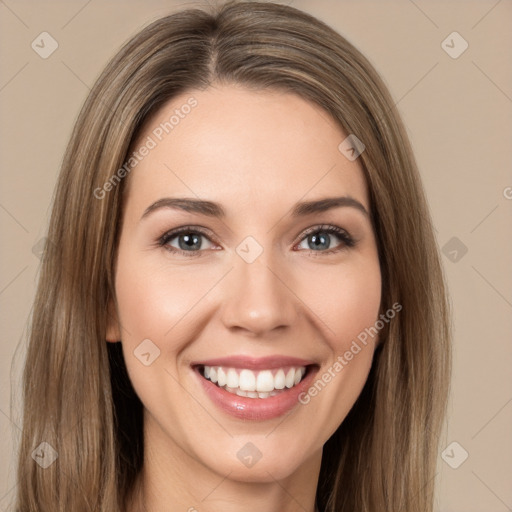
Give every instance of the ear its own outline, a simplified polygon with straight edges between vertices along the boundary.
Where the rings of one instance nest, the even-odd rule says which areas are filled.
[[[112,298],[110,298],[108,302],[107,311],[107,316],[106,320],[107,324],[105,338],[107,342],[111,342],[113,343],[121,341],[121,333],[120,324],[116,307]]]

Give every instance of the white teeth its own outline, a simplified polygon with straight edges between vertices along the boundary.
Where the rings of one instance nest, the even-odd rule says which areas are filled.
[[[274,388],[274,379],[270,370],[265,370],[264,371],[260,371],[257,377],[256,386],[256,390],[259,392],[271,392]]]
[[[225,372],[222,367],[219,367],[217,371],[217,382],[218,386],[223,387],[225,384],[226,386],[227,377]]]
[[[295,371],[292,367],[292,369],[290,369],[286,375],[285,380],[285,384],[287,388],[289,388],[293,387],[295,378]]]
[[[302,379],[306,372],[306,367],[294,367],[280,368],[276,370],[268,370],[254,371],[247,369],[238,370],[234,368],[230,368],[217,366],[204,366],[203,376],[207,379],[228,391],[239,396],[254,398],[266,398],[278,394],[287,388],[291,388],[299,383]]]
[[[227,373],[227,377],[226,384],[229,387],[234,388],[238,388],[239,386],[239,378],[237,373],[235,369],[229,369]]]
[[[245,369],[240,372],[239,379],[239,389],[246,391],[256,391],[256,378],[254,372]]]
[[[283,370],[279,369],[274,378],[274,388],[278,390],[283,389],[284,389],[285,385],[285,374]]]

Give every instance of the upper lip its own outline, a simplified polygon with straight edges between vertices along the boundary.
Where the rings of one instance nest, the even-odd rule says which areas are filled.
[[[257,370],[279,368],[289,366],[301,367],[316,364],[312,361],[288,356],[277,355],[261,357],[253,357],[241,355],[234,355],[231,356],[191,362],[191,366],[217,366]]]

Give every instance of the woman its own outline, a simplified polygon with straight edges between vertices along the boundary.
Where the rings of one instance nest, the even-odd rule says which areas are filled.
[[[25,408],[18,474],[18,511],[66,510],[81,511],[241,510],[248,511],[432,511],[438,437],[444,415],[450,368],[449,319],[445,287],[428,208],[407,136],[386,87],[368,61],[346,40],[323,23],[294,8],[270,3],[234,2],[213,11],[185,10],[154,22],[130,40],[110,62],[91,91],[73,131],[58,182],[34,310],[24,380]]]

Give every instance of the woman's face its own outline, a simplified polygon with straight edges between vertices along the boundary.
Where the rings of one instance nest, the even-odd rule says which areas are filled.
[[[342,422],[361,391],[369,373],[377,337],[361,335],[377,321],[381,295],[381,277],[376,242],[368,213],[371,209],[360,161],[347,158],[337,147],[347,137],[322,109],[291,93],[256,91],[227,85],[191,91],[173,99],[148,122],[135,147],[137,163],[130,173],[116,266],[117,324],[109,325],[107,340],[121,340],[129,376],[144,407],[145,438],[155,456],[169,461],[179,452],[181,462],[188,459],[190,467],[206,469],[242,481],[267,481],[284,478],[309,465],[319,465],[322,446]]]

